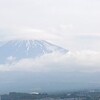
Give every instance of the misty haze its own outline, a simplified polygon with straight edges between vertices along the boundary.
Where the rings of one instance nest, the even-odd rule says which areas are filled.
[[[100,0],[0,0],[0,96],[0,100],[31,100],[35,99],[40,100],[49,100],[51,98],[53,100],[100,100],[100,78],[99,80],[100,72],[100,14]],[[11,97],[17,97],[16,98]],[[25,98],[22,97],[27,97]]]

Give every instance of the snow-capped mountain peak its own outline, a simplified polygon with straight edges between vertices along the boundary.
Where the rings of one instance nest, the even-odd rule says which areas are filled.
[[[9,58],[13,57],[17,59],[26,58],[33,58],[38,57],[44,54],[55,52],[58,52],[65,53],[69,51],[67,50],[56,45],[55,45],[43,40],[8,40],[10,41],[2,42],[0,44],[0,53],[1,57],[0,60],[1,62],[5,62],[7,58],[11,57]]]

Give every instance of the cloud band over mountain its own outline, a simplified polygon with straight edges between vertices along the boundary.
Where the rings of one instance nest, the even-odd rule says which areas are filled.
[[[93,72],[100,71],[100,60],[99,62],[100,56],[100,52],[88,51],[83,51],[79,52],[69,52],[65,54],[54,52],[56,53],[46,54],[40,57],[34,59],[30,58],[29,60],[29,58],[21,59],[17,61],[12,59],[13,60],[10,60],[4,64],[0,64],[0,71],[26,71],[41,72],[45,72],[52,71],[50,72],[56,71],[61,72],[59,71],[64,72]]]

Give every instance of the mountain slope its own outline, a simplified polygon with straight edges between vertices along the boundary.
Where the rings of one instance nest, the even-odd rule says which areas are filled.
[[[10,59],[10,60],[12,59],[16,59],[29,58],[33,58],[38,57],[44,54],[55,52],[58,52],[65,53],[69,51],[65,49],[55,45],[47,42],[43,40],[11,40],[9,41],[0,43],[0,57],[1,55],[0,59],[0,63],[4,63],[6,61]]]

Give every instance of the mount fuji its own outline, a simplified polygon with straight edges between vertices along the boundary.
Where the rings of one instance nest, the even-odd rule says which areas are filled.
[[[43,55],[46,54],[55,52],[66,53],[69,51],[63,48],[48,42],[43,40],[8,40],[10,41],[0,42],[0,63],[4,63],[8,60],[14,59],[18,60],[24,58],[35,58]]]
[[[100,74],[98,73],[94,73],[80,72],[76,71],[79,66],[77,67],[75,67],[76,69],[74,73],[74,69],[73,65],[76,63],[71,62],[72,64],[68,63],[69,64],[62,63],[64,62],[59,63],[59,59],[55,64],[54,62],[52,63],[51,61],[53,61],[52,57],[50,59],[46,58],[43,59],[43,64],[45,60],[48,63],[44,64],[43,65],[41,61],[37,62],[34,62],[33,58],[39,57],[46,54],[50,54],[54,52],[59,52],[64,55],[69,52],[69,51],[63,48],[48,42],[43,40],[25,40],[19,39],[17,40],[12,40],[0,42],[0,92],[1,94],[6,92],[6,93],[15,91],[22,92],[29,92],[29,93],[34,91],[35,92],[52,92],[63,91],[70,90],[68,91],[82,89],[82,87],[84,91],[84,88],[99,87],[98,82],[99,78],[98,77]],[[26,58],[26,59],[29,58],[29,59],[30,60],[27,64],[27,60],[21,61]],[[69,66],[70,68],[72,67],[73,69],[70,73]],[[51,59],[50,64],[49,62],[47,61]],[[93,83],[96,81],[97,81],[97,83]],[[30,58],[32,58],[31,62],[30,59]],[[36,64],[39,63],[39,66]],[[76,65],[78,64],[75,65],[74,66],[78,66]],[[61,56],[56,56],[59,57]],[[68,60],[67,58],[66,61]]]

